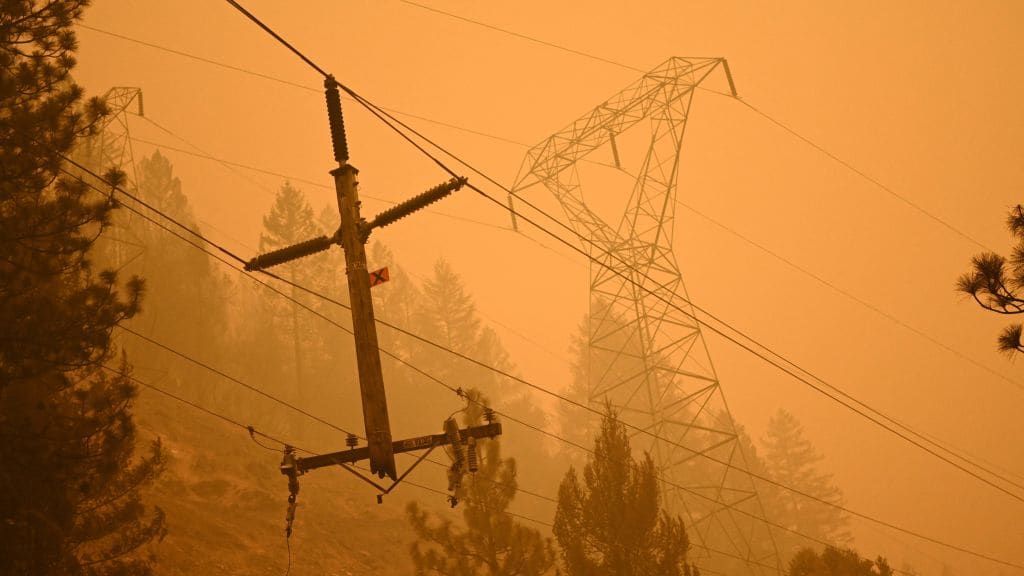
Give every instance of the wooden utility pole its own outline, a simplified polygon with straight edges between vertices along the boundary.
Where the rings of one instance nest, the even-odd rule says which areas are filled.
[[[367,448],[356,448],[359,440],[351,434],[347,440],[349,450],[303,458],[296,456],[293,449],[286,450],[280,471],[289,477],[289,530],[298,488],[297,477],[315,468],[337,465],[357,475],[380,490],[379,499],[391,490],[437,446],[452,445],[453,453],[460,456],[465,452],[474,456],[455,460],[449,475],[457,479],[468,470],[475,470],[475,466],[465,463],[475,459],[475,443],[477,439],[492,438],[501,434],[501,425],[493,421],[493,413],[488,410],[488,424],[461,429],[450,419],[444,423],[445,433],[424,436],[398,441],[392,439],[371,295],[371,282],[366,259],[365,244],[372,230],[383,227],[453,193],[466,183],[466,178],[454,178],[381,213],[369,222],[361,218],[356,168],[350,164],[338,83],[330,76],[325,81],[325,91],[335,159],[339,164],[331,173],[335,182],[341,226],[332,237],[322,236],[255,257],[246,264],[245,270],[257,271],[325,250],[338,243],[344,250]],[[399,477],[396,469],[394,453],[426,450],[426,452]],[[348,465],[361,460],[369,460],[371,474],[391,478],[391,487],[382,487]]]
[[[361,217],[358,195],[357,169],[347,162],[347,145],[343,146],[344,156],[340,155],[335,126],[334,114],[331,114],[332,138],[335,142],[335,156],[340,165],[330,173],[334,176],[340,218],[339,239],[344,251],[353,325],[359,381],[361,392],[366,437],[368,441],[371,473],[382,478],[386,475],[393,480],[397,479],[386,398],[374,316],[365,249],[365,244],[369,231]],[[337,85],[330,77],[327,87],[328,111],[335,107],[340,122],[341,108]],[[346,138],[342,127],[339,138]]]

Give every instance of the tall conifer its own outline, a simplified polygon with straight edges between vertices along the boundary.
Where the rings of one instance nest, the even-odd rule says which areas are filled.
[[[831,475],[819,469],[823,457],[804,436],[801,424],[790,412],[780,409],[770,420],[763,442],[765,474],[773,480],[824,500],[842,503],[842,492],[833,482]],[[850,541],[845,514],[836,508],[824,505],[773,485],[762,487],[769,519],[799,532],[830,542],[846,543]],[[780,551],[785,556],[791,555],[805,541],[787,532],[777,535]]]
[[[665,576],[689,576],[698,572],[688,561],[689,541],[681,517],[671,515],[662,508],[661,497],[653,461],[647,453],[638,463],[633,457],[626,429],[609,407],[595,442],[594,451],[584,468],[582,478],[571,468],[560,486],[553,530],[561,551],[566,576],[644,576],[654,574]]]
[[[70,79],[77,42],[72,28],[89,2],[79,0],[5,0],[0,3],[0,327],[0,544],[0,574],[149,574],[151,561],[139,551],[164,532],[163,513],[145,508],[138,490],[159,472],[164,460],[158,442],[145,457],[135,456],[136,438],[131,409],[136,389],[124,374],[131,371],[126,359],[117,355],[111,329],[138,312],[143,286],[138,278],[122,283],[113,271],[94,269],[90,251],[116,206],[112,195],[93,192],[84,183],[61,175],[62,158],[105,112],[100,100],[83,101],[83,90]]]

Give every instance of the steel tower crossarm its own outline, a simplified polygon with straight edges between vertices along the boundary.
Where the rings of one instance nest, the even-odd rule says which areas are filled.
[[[575,121],[528,150],[512,190],[513,196],[537,184],[544,184],[563,205],[570,220],[580,234],[606,244],[614,241],[616,235],[609,230],[609,224],[587,208],[579,188],[575,165],[595,150],[613,141],[615,137],[655,114],[655,109],[671,107],[690,96],[693,90],[721,65],[733,86],[726,61],[721,58],[691,58],[672,57]]]

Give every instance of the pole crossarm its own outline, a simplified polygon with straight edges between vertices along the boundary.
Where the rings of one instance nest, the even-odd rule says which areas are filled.
[[[372,229],[384,227],[446,197],[461,188],[469,181],[465,178],[454,178],[409,199],[379,214],[369,223],[362,219],[358,224],[358,233],[365,244]],[[333,236],[321,236],[256,256],[251,259],[244,265],[244,269],[251,272],[263,270],[327,250],[334,244],[342,244],[342,231],[340,228]]]
[[[293,470],[300,475],[315,469],[329,466],[355,463],[369,458],[369,450],[365,447],[361,447],[325,454],[306,457],[296,457],[290,462],[282,462],[281,473],[287,475]],[[429,449],[451,444],[451,436],[445,433],[441,433],[394,441],[392,449],[395,454]],[[498,422],[483,425],[464,428],[459,430],[459,435],[462,442],[466,442],[470,438],[478,439],[493,438],[502,434],[502,425]]]

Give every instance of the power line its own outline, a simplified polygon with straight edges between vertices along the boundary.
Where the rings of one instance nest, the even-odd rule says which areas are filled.
[[[785,258],[773,251],[753,241],[721,223],[677,200],[678,204],[719,226],[794,268],[852,300],[964,360],[1012,384],[1018,388],[1024,389],[1022,385],[1011,378],[972,358],[860,298]],[[261,73],[220,62],[86,25],[79,26],[100,33],[181,56],[304,89],[313,92],[319,90]],[[226,165],[232,165],[284,178],[289,178],[324,188],[330,188],[316,182],[218,158],[205,154],[199,154],[136,138],[133,140],[216,161]],[[380,107],[385,110],[471,133],[523,146],[528,145],[517,141],[420,116],[415,115],[392,109]],[[480,225],[505,230],[509,229],[488,223],[449,214],[437,212],[438,215]],[[849,165],[822,148],[822,152],[856,172],[861,173],[858,169]],[[456,18],[461,17],[410,2],[408,3]],[[560,253],[537,241],[524,235],[545,249],[561,256]],[[368,198],[389,203],[394,202],[364,194]],[[818,145],[795,133],[793,134],[806,141],[813,146],[820,149]],[[147,117],[145,118],[163,130],[168,131]],[[866,175],[861,174],[875,184],[884,187]],[[757,113],[768,117],[762,110],[754,109]],[[790,129],[769,117],[772,121],[777,123],[786,130]],[[492,26],[473,21],[470,22],[488,27]],[[941,449],[959,456],[945,447]],[[742,102],[747,106],[753,108],[748,102]],[[529,37],[542,44],[546,43]],[[177,138],[181,137],[169,132]],[[508,32],[514,35],[520,34]]]
[[[985,250],[993,251],[973,237],[939,216],[929,211],[917,203],[894,190],[829,150],[772,116],[741,98],[712,90],[708,91],[736,100],[754,112],[855,174],[930,219],[971,243]],[[448,17],[572,54],[611,65],[643,73],[648,71],[625,64],[609,60],[584,51],[573,49],[534,37],[431,7],[408,0],[398,0],[404,3]]]
[[[304,452],[318,456],[317,452],[297,447],[293,443],[285,442],[274,437],[255,430],[252,426],[243,424],[236,420],[214,411],[129,375],[105,366],[103,367],[130,379],[135,382],[210,415],[216,417],[240,428],[247,430],[251,436],[258,435],[285,446],[292,446]],[[146,340],[183,358],[251,390],[252,387],[206,364],[151,339],[142,337]],[[721,554],[750,563],[759,563],[756,561],[741,557],[725,551],[716,550],[700,544],[694,545],[709,551]],[[546,526],[553,527],[551,523],[536,519],[509,511],[505,512],[511,516]],[[276,400],[291,409],[340,431],[344,430],[283,402]],[[556,503],[554,499],[517,486],[517,491],[541,499]],[[405,480],[407,484],[447,497],[447,493],[433,488]],[[487,482],[502,486],[506,485],[492,479],[485,479]],[[576,444],[590,455],[593,451]],[[445,467],[441,463],[428,459],[427,461]],[[819,540],[818,543],[829,544]],[[129,330],[133,334],[139,334]]]
[[[363,436],[354,434],[346,429],[293,404],[279,398],[226,373],[207,363],[193,357],[132,329],[118,325],[120,329],[182,359],[194,364],[216,375],[289,409],[303,416],[344,434],[356,436],[361,439],[366,440]],[[555,502],[554,498],[526,489],[518,488],[518,491],[542,500]],[[443,463],[427,458],[426,461],[439,466],[447,468]],[[167,395],[174,397],[171,394],[161,391]]]
[[[244,264],[246,260],[224,247],[207,239],[201,233],[178,221],[156,207],[137,196],[126,191],[121,187],[113,184],[83,165],[61,153],[61,159],[101,182],[111,187],[111,193],[116,192],[134,201],[171,222],[192,236],[201,241],[208,244],[238,263]],[[108,194],[90,182],[81,179],[80,175],[61,167],[62,172],[71,177],[79,179],[91,188],[102,194]],[[142,213],[125,205],[129,210],[138,215],[145,217]],[[192,242],[183,238],[187,242]],[[156,222],[150,219],[151,222]]]
[[[276,443],[286,446],[285,442],[265,433],[256,430],[253,426],[244,424],[237,420],[220,413],[207,408],[197,403],[184,398],[159,387],[144,381],[127,372],[103,364],[100,367],[116,375],[126,378],[135,383],[145,387],[209,415],[217,418],[227,423],[245,430],[253,437],[259,436]]]
[[[294,82],[278,77],[191,53],[89,25],[78,23],[77,27],[104,35],[203,63],[299,89],[313,94],[322,95],[322,89]],[[506,143],[528,148],[528,144],[502,136],[431,118],[390,107],[383,107],[389,111],[407,117],[427,122],[448,128]]]
[[[230,169],[236,167],[296,182],[307,184],[315,187],[333,191],[333,187],[312,180],[226,159],[212,155],[193,143],[153,120],[147,116],[140,116],[145,120],[161,130],[197,150],[193,151],[133,136],[129,140],[169,150],[218,163]],[[426,212],[434,215],[495,229],[512,232],[509,228],[495,224],[448,213],[428,208]],[[360,192],[362,197],[387,204],[394,205],[399,202]],[[245,178],[272,196],[274,193],[251,179]],[[244,177],[233,169],[232,172]]]
[[[287,85],[307,91],[319,94],[319,89],[258,72],[252,70],[211,59],[191,53],[142,40],[82,23],[76,23],[77,27],[134,43],[197,61],[272,81]]]
[[[127,327],[118,325],[120,329],[176,356],[270,400],[289,409],[339,432],[352,435],[348,430],[251,385],[185,353]],[[140,216],[182,240],[199,249],[209,256],[214,258],[238,272],[243,272],[225,260],[149,218],[144,214],[137,212]],[[251,278],[259,284],[270,289],[285,298],[316,314],[336,327],[350,334],[350,330],[327,317],[313,310],[267,284],[260,282],[250,275],[242,274]],[[554,498],[520,487],[518,491],[537,498],[551,502],[555,502]],[[443,463],[427,458],[426,461],[439,466],[446,467]],[[450,391],[457,392],[456,388],[448,387]],[[352,434],[359,438],[365,440],[364,436]],[[394,355],[382,350],[394,359]],[[279,277],[270,275],[279,280],[284,280]]]
[[[817,386],[796,374],[731,337],[715,327],[702,322],[703,325],[744,348],[823,394],[870,420],[878,425],[937,457],[1018,500],[1024,501],[1022,497],[983,477],[973,471],[963,467],[913,440],[826,392]],[[380,115],[381,111],[347,87],[339,84],[341,88],[394,130],[422,153],[433,161],[441,168],[453,176],[458,176],[442,162]],[[307,57],[234,0],[226,1],[263,29],[326,78],[333,80],[331,76],[326,73]],[[661,296],[617,270],[613,269],[554,233],[537,224],[530,219],[520,216],[539,229],[547,233],[557,240],[578,251],[598,265],[604,266],[610,271],[621,276],[638,287],[663,300]],[[383,114],[392,120],[397,122],[437,149],[441,150],[475,172],[482,175],[491,182],[495,181],[442,147],[383,111]],[[789,364],[808,374],[812,374],[767,347],[757,342],[713,315],[695,305],[691,302],[686,302],[694,308],[711,317],[731,330],[740,334]],[[638,431],[652,436],[657,439],[674,444],[685,449],[689,448],[677,443],[671,442],[639,427],[633,427]],[[504,209],[503,204],[472,184],[468,184],[469,187],[496,203]],[[557,223],[561,224],[531,203],[526,202],[530,207],[551,219]],[[669,300],[664,300],[668,304],[675,307],[684,313],[688,313],[680,307]],[[806,494],[805,496],[830,505],[835,505]],[[651,280],[647,275],[630,267],[635,272],[643,274],[647,279]],[[511,194],[511,191],[499,184],[499,187]],[[731,463],[718,462],[731,467]],[[576,234],[581,240],[585,240],[582,235]],[[774,483],[766,478],[760,477],[761,479]],[[860,515],[849,510],[848,513]],[[610,258],[615,256],[606,253]],[[757,474],[749,473],[757,478]],[[629,267],[628,263],[622,263]],[[892,524],[884,524],[892,527]],[[598,246],[593,247],[600,250]],[[940,542],[932,539],[936,543]],[[686,301],[683,297],[679,298]]]
[[[661,301],[688,316],[693,316],[695,321],[825,396],[909,443],[984,483],[1023,503],[1024,497],[957,463],[835,396],[783,365],[773,360],[715,326],[694,316],[679,305],[623,272],[618,270],[546,228],[532,219],[485,192],[470,182],[467,186],[496,205],[503,211],[509,211],[559,242],[582,255],[592,263],[604,268]],[[673,295],[708,317],[816,381],[889,421],[896,422],[891,417],[855,398],[718,317],[687,298],[680,295],[616,255],[611,253],[534,204],[519,196],[515,196],[529,207],[564,229],[597,252],[613,260],[621,266],[651,282],[658,288]],[[508,194],[513,195],[512,191],[447,149],[351,91],[350,94],[393,130],[449,174],[457,174],[394,124],[396,124],[490,182]],[[1016,483],[974,462],[970,464],[1010,484]],[[637,427],[644,434],[654,436],[651,431]],[[915,432],[916,436],[930,442],[927,438]]]
[[[148,116],[141,117],[161,130],[199,151],[195,152],[135,137],[129,137],[132,141],[170,150],[219,163],[228,168],[237,167],[298,182],[333,191],[333,187],[300,177],[257,167],[250,165],[217,157],[205,152],[202,148],[162,125],[157,123]],[[508,227],[441,211],[429,207],[424,209],[425,213],[511,233],[515,232]],[[525,239],[536,244],[541,248],[550,252],[575,264],[579,263],[536,239],[520,233],[515,236]],[[362,197],[388,204],[394,205],[399,202],[360,192]],[[272,194],[269,190],[259,185],[262,190]],[[445,124],[435,121],[431,121],[440,124]]]
[[[352,432],[249,384],[189,355],[127,327],[118,325],[120,329],[151,344],[270,400],[337,431],[347,434]],[[234,266],[222,257],[209,251],[194,241],[178,233],[140,211],[129,206],[123,205],[129,210],[188,244],[262,286],[308,311],[347,333],[352,334],[351,330],[296,299]],[[414,366],[398,356],[381,348],[382,353],[441,384],[450,391],[462,397],[460,389],[449,385]],[[199,234],[166,214],[146,205],[169,221],[196,236],[205,243],[217,248],[217,244]],[[519,492],[550,502],[555,502],[554,498],[523,488],[518,488]],[[318,294],[271,273],[263,272],[265,275],[313,294]],[[496,411],[503,416],[526,426],[530,425],[509,415]],[[426,461],[436,465],[445,466],[440,462],[427,458]],[[87,185],[102,193],[103,192],[87,181]],[[66,175],[75,176],[67,170],[61,169]],[[336,304],[346,308],[348,306],[332,300]],[[228,250],[222,248],[221,251],[230,254]],[[356,437],[366,440],[360,434]],[[328,298],[322,294],[320,298]],[[100,178],[90,171],[93,176]],[[117,187],[119,192],[124,193]],[[483,407],[487,407],[478,402]]]
[[[759,244],[677,200],[679,204],[716,224],[832,289],[961,358],[1024,390],[1020,383],[966,355],[890,314],[842,289]],[[720,95],[735,98],[750,109],[874,185],[957,234],[984,249],[991,250],[969,235],[905,197],[813,141],[746,101],[734,96],[712,90],[707,90]],[[643,70],[625,65],[497,27],[407,0],[399,0],[405,3],[447,16],[575,54],[642,72]],[[870,407],[801,368],[806,373],[831,388],[914,435],[948,453],[1017,487],[1024,488],[1024,486],[990,470],[939,444],[933,438],[918,433],[902,423]],[[785,362],[793,363],[780,356]],[[545,216],[555,220],[542,211]],[[438,148],[447,153],[443,148]]]
[[[868,174],[792,128],[743,99],[737,98],[735,99],[754,112],[855,174],[930,219],[971,243],[984,250],[992,251],[981,242],[944,219],[929,211],[920,205],[894,190]]]
[[[783,366],[759,353],[755,350],[726,334],[719,329],[695,318],[698,321],[708,328],[757,356],[829,398],[844,406],[886,430],[902,438],[915,446],[955,467],[1017,500],[1024,501],[1024,498],[1014,493],[971,470],[967,469],[908,437],[898,431],[866,414],[832,395]],[[624,278],[638,287],[648,292],[685,313],[678,305],[666,300],[662,297],[619,271],[615,270],[543,227],[513,210],[518,215],[523,218],[542,231],[582,254],[593,262]],[[509,193],[512,192],[480,171],[423,135],[386,113],[381,113],[404,127],[432,146],[442,151],[470,169]],[[908,533],[932,542],[956,549],[960,551],[977,555],[975,552],[906,530],[860,513],[844,509],[847,513],[877,522],[882,525]],[[373,113],[420,151],[426,155],[440,167],[451,175],[455,174],[452,170],[404,133],[382,117],[379,109]],[[597,250],[603,252],[610,257],[614,257],[563,224],[529,202],[525,202],[529,206],[563,227],[568,229],[582,240],[589,243]],[[678,443],[669,441],[647,430],[626,424],[639,432],[653,437],[693,452],[693,450]],[[467,186],[489,199],[497,205],[504,211],[507,207],[500,201],[490,196],[471,183]],[[758,342],[761,347],[790,364],[813,377],[811,373],[805,370]],[[691,306],[727,326],[732,330],[742,335],[739,331],[692,303],[688,302]],[[830,506],[836,506],[836,504],[796,491],[796,493]],[[791,491],[792,489],[769,479],[749,472],[753,476]],[[349,93],[369,109],[374,106],[349,90]],[[705,454],[695,452],[695,454],[702,455],[714,461],[715,459],[709,457]],[[730,467],[735,467],[730,463],[718,462]],[[554,392],[546,390],[544,392],[557,396]],[[744,334],[744,337],[756,343],[757,342]],[[986,557],[986,559],[1002,562],[991,557]],[[627,263],[622,262],[628,267],[637,272]],[[662,289],[666,288],[655,281]],[[648,275],[642,274],[649,280]],[[680,299],[686,301],[685,297]],[[820,378],[814,377],[823,382]]]
[[[237,420],[142,380],[129,373],[111,367],[103,364],[102,368],[114,374],[128,379],[134,383],[161,394],[187,406],[239,428],[247,432],[257,444],[264,448],[269,448],[255,440],[255,436],[263,437],[284,447],[290,446],[308,454],[317,455],[317,452],[295,446],[293,443],[284,441],[255,429],[253,426],[244,424]],[[725,551],[716,549],[691,541],[691,545],[705,550],[712,553],[718,554],[777,571],[777,567],[766,564]],[[555,526],[550,522],[542,520],[507,510],[503,512],[511,517],[527,521],[550,528]],[[447,492],[408,480],[403,480],[406,484],[433,494],[448,496]],[[536,496],[536,494],[520,488],[516,491]],[[484,479],[490,483],[501,484],[492,479]],[[551,501],[556,502],[553,498],[541,497]]]
[[[721,223],[677,200],[678,204],[745,240],[805,274],[827,285],[853,301],[892,320],[898,325],[922,337],[936,345],[1023,390],[1024,385],[936,339],[907,323],[852,294],[825,281],[818,276],[759,244],[753,242]],[[319,94],[318,89],[245,68],[226,63],[85,24],[77,24],[81,28],[183,57]],[[323,188],[331,188],[320,183],[210,156],[196,153],[137,138],[131,138],[135,141],[165,148],[230,165],[306,183]],[[390,112],[476,135],[528,148],[528,144],[501,136],[386,107],[380,107]],[[438,212],[445,217],[463,219],[472,223],[503,229],[507,228]],[[408,2],[406,3],[459,19],[464,18],[434,8]],[[469,23],[478,24],[517,36],[526,36],[485,24],[467,19]],[[706,91],[732,98],[732,95],[699,87]],[[867,175],[861,175],[877,186],[883,186]],[[390,203],[394,202],[364,194],[368,198]],[[548,45],[542,40],[525,37],[541,44]],[[762,110],[756,108],[755,113],[768,117]],[[835,161],[847,165],[845,161],[836,156]],[[826,150],[821,150],[825,155],[835,156]],[[807,141],[810,146],[820,148],[817,144]],[[847,166],[859,174],[859,168]],[[745,106],[752,107],[748,102],[740,100]],[[631,70],[643,71],[637,68],[626,66]],[[791,130],[779,122],[781,128]],[[773,118],[768,118],[772,123],[777,121]],[[800,139],[804,139],[801,135],[795,134]],[[540,245],[549,250],[548,246]]]
[[[78,23],[79,27],[112,37],[204,63],[294,87],[320,95],[319,89],[299,84],[277,77],[150,42],[88,25]],[[531,146],[521,141],[482,131],[389,107],[379,106],[382,110],[471,134],[526,148]],[[212,156],[200,154],[133,137],[131,140],[155,146],[162,146],[168,149],[218,162],[311,184],[318,187],[327,188],[327,186],[299,177],[290,176]],[[506,227],[428,209],[428,213],[497,229],[513,231]],[[520,232],[519,236],[532,242],[544,249],[575,264],[579,263],[539,241]],[[363,197],[394,204],[395,202],[362,193]],[[612,167],[600,161],[583,160],[588,163],[608,167]]]
[[[125,130],[130,141],[148,144],[157,148],[162,147],[198,157],[211,160],[216,162],[229,171],[250,183],[266,193],[273,195],[273,191],[247,174],[238,171],[235,167],[243,167],[249,170],[263,171],[254,167],[243,166],[215,157],[202,148],[149,117],[144,115],[135,115],[164,133],[192,148],[195,152],[188,151],[133,137]]]
[[[824,279],[716,221],[677,200],[678,204],[696,213],[763,250],[780,260],[859,304],[864,306],[958,357],[1012,384],[1019,389],[1024,389],[1024,385],[942,342],[905,322]],[[295,83],[265,74],[199,56],[94,27],[80,24],[80,27],[121,39],[184,57],[314,92],[319,93],[317,89]],[[133,140],[156,146],[163,146],[169,149],[240,167],[311,184],[315,186],[328,188],[321,184],[298,177],[290,176],[205,155],[195,153],[140,139],[133,138]],[[380,107],[392,112],[474,134],[523,146],[528,146],[521,142],[479,131],[390,108]],[[794,132],[795,135],[873,183],[896,195],[894,192],[811,141]],[[435,213],[439,215],[497,229],[508,230],[507,228],[488,223],[440,212]],[[552,252],[561,257],[565,256],[533,238],[522,235],[544,249]],[[791,131],[788,127],[768,116],[762,110],[754,109],[757,113],[767,117],[785,129]],[[390,203],[394,202],[364,194],[368,198]],[[428,8],[442,14],[460,18],[445,12]],[[711,90],[706,90],[730,97],[730,95]],[[748,102],[742,102],[747,106],[753,108]],[[546,43],[529,37],[542,44]],[[482,24],[471,20],[475,24]],[[514,35],[520,34],[508,32]]]
[[[706,321],[692,315],[695,320],[706,328],[756,356],[821,394],[913,445],[1019,501],[1024,502],[1023,497],[953,461],[838,398],[784,365],[779,363]],[[909,429],[881,411],[856,398],[767,346],[683,296],[668,290],[681,300],[711,319],[799,371],[831,390],[902,428]],[[691,315],[677,304],[578,248],[578,252],[597,264],[616,274],[684,314]],[[571,247],[568,242],[552,233],[518,211],[512,210],[518,217]],[[664,286],[644,273],[619,260],[621,264],[651,281],[657,286],[667,290]],[[499,200],[490,196],[469,183],[470,188],[478,191],[504,210],[510,209]],[[1016,483],[973,462],[969,463],[1010,484]],[[582,241],[601,251],[593,242],[574,231],[569,230]],[[523,201],[527,205],[550,218],[550,216],[529,202]],[[926,442],[933,443],[919,433],[911,432],[916,436],[924,438]],[[617,259],[614,254],[602,251],[605,255]]]
[[[262,448],[274,450],[260,443],[255,437],[259,436],[285,447],[290,447],[313,456],[320,455],[318,452],[299,447],[292,443],[284,441],[255,429],[253,426],[244,424],[230,417],[142,380],[129,373],[101,364],[102,368],[116,375],[126,378],[136,384],[159,393],[176,401],[246,431],[253,440]],[[439,495],[448,496],[448,493],[404,478],[403,483]],[[508,515],[549,527],[553,525],[547,522],[509,511],[505,511]],[[490,483],[501,484],[491,479],[484,479]],[[528,494],[533,494],[520,488],[518,491]]]
[[[916,335],[985,371],[1023,390],[1024,386],[1020,382],[971,357],[934,337],[894,315],[886,311],[833,282],[826,279],[805,267],[756,241],[720,221],[684,202],[677,200],[677,204],[684,208],[777,260],[859,305],[890,321],[896,325]]]
[[[485,28],[561,51],[636,72],[645,73],[648,71],[633,66],[554,43],[475,20],[409,0],[399,0],[404,3],[418,8]]]
[[[501,416],[524,427],[578,449],[588,454],[594,453],[589,448],[501,411],[495,410]],[[221,256],[207,250],[192,240],[174,231],[139,211],[135,213],[166,231],[238,272],[242,272]],[[259,281],[251,275],[244,275],[347,333],[351,331],[330,318],[268,284]],[[381,352],[419,374],[462,397],[459,389],[453,387],[436,377],[382,348]],[[773,523],[762,517],[743,510],[736,511],[777,528],[791,532],[802,537],[815,539],[790,528]],[[671,486],[686,491],[715,504],[721,504],[715,499],[660,477],[659,479]],[[187,355],[171,350],[179,356],[200,366],[210,369],[205,363],[199,362]],[[553,499],[522,488],[518,489],[523,493],[553,502]],[[317,293],[271,274],[274,278],[292,285],[311,294]],[[197,234],[172,218],[164,216],[170,221],[180,227]],[[87,181],[87,185],[98,191],[103,192]],[[344,308],[344,303],[328,300]],[[325,423],[331,427],[337,429],[332,423]],[[124,205],[129,211],[134,209]],[[238,380],[229,377],[232,382]],[[323,295],[318,295],[322,298],[328,298]],[[291,407],[283,402],[286,407]],[[438,463],[428,459],[432,463]],[[216,371],[220,375],[224,375]]]
[[[230,5],[240,12],[270,35],[276,40],[287,48],[326,79],[331,76],[322,69],[304,54],[269,27],[235,0],[226,0]]]
[[[496,182],[490,177],[476,169],[434,142],[409,127],[386,112],[381,111],[347,87],[341,85],[340,87],[359,102],[376,116],[383,121],[422,153],[434,161],[437,165],[450,174],[455,175],[446,165],[431,154],[383,117],[382,118],[381,112],[390,119],[402,125],[405,129],[409,130],[425,141],[430,143],[433,146],[451,156],[477,173],[482,175],[487,179],[510,193],[507,189]],[[977,478],[1016,498],[1021,499],[1020,497],[973,472],[945,458],[929,449],[924,447],[896,431],[866,415],[810,383],[791,371],[771,360],[759,354],[754,350],[725,334],[714,327],[704,323],[705,326],[709,328],[765,360],[826,395],[836,401],[861,414],[874,422],[920,447],[926,451],[944,460]],[[605,265],[565,240],[529,219],[524,217],[526,220],[539,229],[550,235],[557,240],[564,243],[572,249],[579,251],[596,263],[600,265]],[[255,21],[269,33],[292,50],[298,54],[308,63],[312,64],[308,59],[252,15],[246,12],[246,15]],[[488,195],[474,185],[470,184],[470,187],[479,193],[495,202],[504,209],[503,204],[499,201]],[[611,272],[619,274],[639,287],[654,293],[620,272],[608,267]],[[563,226],[565,226],[532,204],[526,203],[534,209],[547,216],[557,223]],[[637,428],[637,430],[667,442],[668,440],[661,438],[646,430]],[[234,6],[241,9],[239,5],[232,0],[227,1]],[[820,499],[816,499],[824,503],[830,505],[834,504]],[[677,443],[670,442],[685,449],[690,449]],[[719,462],[728,466],[732,467],[731,463]],[[319,72],[324,72],[314,65],[313,65]],[[940,541],[932,539],[925,537],[937,543]],[[860,515],[849,510],[848,513]],[[671,301],[667,301],[670,305],[674,305]],[[763,478],[761,479],[771,482],[769,479]],[[884,522],[883,525],[893,526]],[[696,309],[700,308],[690,303]],[[813,499],[811,495],[805,495]],[[948,546],[955,547],[954,545],[946,545]],[[706,314],[708,312],[701,310]],[[735,331],[735,328],[729,328]],[[554,394],[553,392],[548,391],[549,393]],[[721,320],[714,318],[720,322]],[[704,454],[705,458],[708,455]]]
[[[317,452],[295,446],[293,443],[284,441],[255,429],[253,426],[244,424],[235,419],[140,379],[131,374],[103,364],[102,368],[114,374],[125,378],[139,385],[163,395],[203,413],[223,421],[245,431],[255,440],[255,436],[263,437],[284,447],[289,446],[306,453],[318,456]],[[764,567],[777,570],[777,567],[766,564],[725,551],[715,549],[690,541],[691,545],[707,551]],[[553,523],[526,515],[506,510],[503,513],[515,518],[527,521],[550,528],[554,527]],[[447,492],[408,480],[402,480],[406,484],[425,491],[443,496],[448,496]],[[491,479],[484,479],[491,483],[501,484]],[[520,489],[517,491],[529,494],[531,493]],[[267,447],[256,441],[263,449]]]
[[[478,310],[477,312],[488,321],[501,327],[522,340],[532,345],[537,349],[544,352],[550,357],[559,362],[571,367],[571,362],[535,339],[504,323],[487,314],[483,311]],[[430,280],[422,275],[405,270],[405,273],[409,274],[420,280],[421,284]]]
[[[677,201],[679,205],[753,246],[808,277],[901,327],[921,337],[935,345],[1023,390],[1024,388],[1019,382],[948,345],[828,280],[746,236],[723,223],[687,204]],[[983,459],[967,450],[957,447],[946,441],[925,433],[918,433],[908,426],[877,411],[876,413],[925,441],[962,460],[969,461],[964,454],[978,461]],[[1024,489],[1024,485],[1005,477],[1000,478],[1019,488]],[[998,474],[971,461],[972,464],[993,475]],[[1002,469],[1005,474],[1014,474],[1006,469]],[[1003,468],[997,465],[989,463],[992,467]],[[854,397],[850,399],[860,403]]]
[[[974,550],[943,541],[848,508],[842,505],[819,498],[766,477],[737,467],[730,463],[722,461],[624,422],[625,426],[682,448],[712,461],[746,473],[750,476],[824,505],[838,509],[849,514],[938,545],[993,562],[1024,570],[1024,565],[1002,560]],[[379,323],[499,374],[598,415],[598,411],[547,389],[426,339],[416,334],[378,319]],[[593,453],[587,447],[516,418],[506,413],[495,411],[504,417],[521,425],[588,453]],[[380,349],[382,353],[453,392],[458,394],[459,390],[387,350]],[[260,282],[250,275],[245,275],[344,331],[351,333],[348,329],[321,313],[267,284]],[[346,304],[319,293],[271,274],[267,275],[346,309]],[[771,526],[805,537],[811,537],[741,509],[731,508],[735,511]],[[240,272],[238,268],[190,240],[159,224],[164,229]],[[668,485],[688,492],[698,497],[720,504],[712,498],[664,478],[658,478]],[[217,246],[177,221],[157,211],[165,218],[211,245]],[[93,172],[82,168],[101,181],[105,181]],[[119,187],[111,185],[113,190],[123,193]],[[102,193],[95,185],[85,182],[91,187]]]
[[[118,328],[152,345],[201,367],[213,373],[261,396],[322,424],[347,435],[352,434],[350,431],[311,413],[300,407],[281,399],[224,372],[208,364],[183,353],[154,339],[126,326],[119,325]]]

